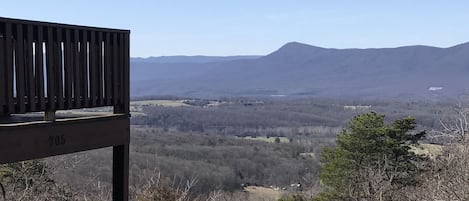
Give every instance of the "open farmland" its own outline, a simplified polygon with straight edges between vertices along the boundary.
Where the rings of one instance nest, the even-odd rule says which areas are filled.
[[[290,142],[289,138],[285,137],[278,137],[260,136],[255,137],[247,136],[245,137],[240,137],[240,139],[253,140],[255,140],[265,142],[272,143],[276,143],[276,139],[278,138],[279,139],[279,143],[288,143]]]

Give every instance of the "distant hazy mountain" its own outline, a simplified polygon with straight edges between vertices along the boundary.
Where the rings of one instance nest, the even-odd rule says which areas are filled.
[[[260,57],[262,56],[159,56],[161,57],[135,58],[131,58],[131,62],[141,62],[162,63],[206,63],[215,62],[228,61],[244,59],[255,59]]]
[[[424,46],[412,46],[393,48],[369,49],[334,49],[317,47],[299,43],[293,42],[285,45],[271,54],[261,57],[244,57],[225,61],[215,60],[204,62],[181,59],[179,63],[175,58],[165,62],[161,59],[153,62],[136,59],[131,59],[131,67],[132,95],[137,96],[144,95],[163,94],[193,96],[270,95],[305,95],[327,97],[376,98],[383,99],[388,98],[415,99],[454,98],[469,91],[469,44],[463,44],[448,48],[440,48]]]

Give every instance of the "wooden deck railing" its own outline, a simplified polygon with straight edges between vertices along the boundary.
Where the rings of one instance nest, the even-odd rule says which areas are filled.
[[[129,93],[129,37],[130,31],[40,22],[0,18],[0,116],[33,112],[50,111],[107,106],[114,106],[114,110],[120,113],[128,113]]]
[[[113,146],[113,190],[112,201],[128,201],[129,152],[130,134],[129,95],[129,39],[130,31],[21,20],[0,18],[0,115],[5,119],[12,114],[21,114],[31,112],[45,112],[45,121],[5,124],[0,124],[0,164],[22,161]],[[114,114],[100,117],[60,119],[55,122],[55,111],[61,110],[98,107],[103,106],[114,106]]]

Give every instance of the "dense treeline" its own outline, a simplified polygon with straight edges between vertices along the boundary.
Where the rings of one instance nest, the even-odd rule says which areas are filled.
[[[251,140],[246,140],[220,136],[178,133],[165,133],[157,130],[139,129],[134,129],[132,141],[139,146],[132,147],[133,155],[132,164],[135,172],[139,172],[147,166],[147,161],[152,160],[154,165],[165,175],[175,175],[186,178],[197,176],[198,184],[193,190],[202,193],[206,193],[215,189],[220,189],[228,191],[239,190],[242,183],[247,183],[268,186],[287,186],[293,183],[301,182],[309,185],[314,182],[318,167],[318,160],[309,156],[299,155],[306,150],[294,144],[286,143],[269,143]]]
[[[144,107],[143,112],[148,115],[135,117],[132,122],[139,125],[151,125],[159,127],[177,127],[183,131],[204,131],[200,129],[206,129],[222,127],[257,128],[295,126],[307,126],[314,125],[335,126],[341,124],[336,118],[333,118],[333,114],[320,113],[318,109],[313,113],[314,107],[307,107],[301,108],[301,105],[297,107],[294,105],[273,104],[251,105],[248,106],[239,104],[227,104],[217,107],[206,108],[198,107]],[[316,107],[321,108],[321,106]]]
[[[393,119],[411,115],[415,117],[419,126],[425,129],[436,128],[440,127],[439,119],[452,112],[452,104],[412,102],[407,103],[370,101],[364,102],[313,99],[297,100],[276,100],[268,99],[264,100],[237,99],[233,100],[221,101],[221,105],[214,107],[165,107],[143,106],[142,111],[145,115],[134,116],[131,122],[136,125],[149,125],[169,129],[176,129],[183,132],[207,132],[215,134],[224,134],[241,136],[256,135],[286,136],[307,135],[311,136],[326,135],[334,135],[338,133],[319,133],[313,128],[324,127],[345,127],[348,120],[357,114],[370,111],[386,114],[389,119]]]

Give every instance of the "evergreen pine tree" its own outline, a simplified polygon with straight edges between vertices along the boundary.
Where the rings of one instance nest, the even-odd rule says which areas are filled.
[[[325,187],[325,191],[316,197],[315,200],[355,200],[351,197],[360,199],[362,195],[373,193],[369,190],[365,193],[360,191],[360,189],[355,187],[358,183],[367,181],[360,180],[357,174],[366,169],[380,169],[385,176],[392,179],[390,182],[394,189],[398,189],[405,186],[417,184],[416,175],[420,173],[422,169],[421,165],[425,158],[416,154],[411,151],[411,145],[417,143],[425,134],[425,132],[414,132],[415,126],[415,119],[410,117],[399,119],[388,125],[384,123],[384,115],[380,115],[374,112],[358,115],[349,122],[349,129],[341,132],[337,138],[337,146],[333,148],[328,148],[324,149],[321,159],[321,172],[320,174],[321,184]],[[371,185],[370,189],[374,189]]]

